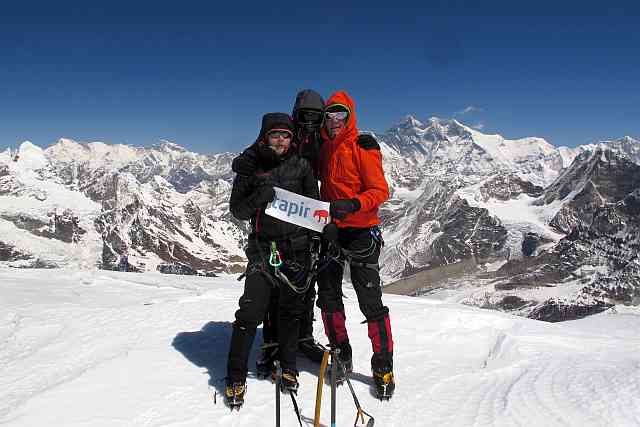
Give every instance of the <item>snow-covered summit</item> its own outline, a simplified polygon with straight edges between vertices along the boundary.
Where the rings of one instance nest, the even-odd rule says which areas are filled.
[[[51,161],[65,164],[71,163],[76,164],[83,164],[89,168],[96,169],[101,167],[109,169],[119,169],[130,163],[138,160],[143,150],[124,144],[107,144],[103,142],[95,142],[83,143],[65,138],[60,138],[57,143],[47,148],[45,152],[47,156]]]
[[[14,158],[17,168],[23,171],[33,171],[41,169],[48,165],[48,161],[43,150],[29,141],[24,141],[19,147],[17,153]]]
[[[418,119],[411,115],[406,115],[396,126],[399,128],[408,129],[419,129],[423,127],[424,125]]]
[[[623,138],[606,141],[604,143],[613,149],[623,152],[631,158],[635,162],[640,164],[640,140],[627,136],[623,137]]]
[[[564,147],[559,147],[558,149],[563,158],[563,163],[565,168],[570,166],[577,156],[586,151],[594,151],[600,149],[612,149],[624,154],[636,163],[640,164],[640,140],[629,136],[625,136],[621,138],[604,140],[598,142],[580,145],[574,148]]]
[[[152,146],[156,147],[161,150],[167,152],[176,152],[185,153],[189,151],[184,147],[174,142],[167,140],[162,139],[159,144]]]
[[[402,122],[386,131],[380,138],[393,152],[388,157],[392,160],[400,158],[416,167],[432,170],[446,170],[468,176],[477,175],[486,175],[497,172],[516,171],[524,179],[539,185],[548,185],[556,178],[563,165],[562,156],[555,147],[542,138],[532,137],[510,140],[498,134],[492,135],[486,134],[467,126],[455,119],[429,118],[424,124],[411,116],[407,116]]]

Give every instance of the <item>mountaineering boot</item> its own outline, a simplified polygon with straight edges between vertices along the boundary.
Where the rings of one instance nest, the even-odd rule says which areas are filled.
[[[393,372],[393,366],[392,355],[386,355],[374,354],[371,363],[376,397],[381,400],[388,400],[393,396],[395,389],[395,382]]]
[[[257,377],[260,379],[272,378],[275,374],[276,369],[275,366],[275,362],[278,358],[278,343],[265,343],[261,346],[261,354],[256,361],[256,367]]]
[[[281,388],[284,393],[288,391],[296,395],[299,387],[298,379],[297,381],[298,372],[294,370],[290,369],[284,369],[282,373],[281,384]]]
[[[379,371],[374,371],[373,375],[375,387],[375,393],[377,398],[381,400],[388,400],[392,397],[395,390],[395,383],[393,374],[392,370],[381,370]]]
[[[313,336],[309,336],[298,340],[298,350],[304,354],[306,358],[316,363],[321,363],[325,348],[314,340]]]
[[[242,406],[244,402],[244,398],[246,391],[246,381],[232,381],[231,379],[227,378],[225,390],[225,401],[228,407],[229,406],[231,410],[235,409],[239,410]]]

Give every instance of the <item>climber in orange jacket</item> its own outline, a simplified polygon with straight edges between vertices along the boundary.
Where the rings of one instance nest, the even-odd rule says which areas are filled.
[[[332,247],[340,247],[340,260],[349,262],[353,287],[357,295],[360,309],[366,319],[373,350],[371,364],[377,396],[381,399],[390,399],[395,389],[393,373],[393,342],[388,308],[383,305],[378,262],[383,241],[379,226],[378,208],[389,196],[388,186],[383,172],[380,146],[372,135],[359,135],[356,125],[355,103],[347,93],[340,91],[331,96],[326,104],[324,126],[321,132],[323,143],[320,150],[319,173],[321,184],[321,199],[330,203],[331,223],[324,228],[323,235],[326,242],[324,253],[330,252]],[[340,350],[340,358],[346,375],[352,368],[352,350],[345,325],[345,316],[342,295],[343,262],[324,257],[330,260],[318,274],[318,305],[321,310],[325,331],[331,346]]]

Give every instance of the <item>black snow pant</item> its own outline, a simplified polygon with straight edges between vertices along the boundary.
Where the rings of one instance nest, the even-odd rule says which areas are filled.
[[[271,315],[270,319],[275,325],[279,344],[280,362],[283,369],[296,370],[296,353],[300,322],[305,313],[304,295],[296,293],[291,287],[276,278],[271,267],[267,268],[266,262],[262,262],[262,257],[257,259],[248,251],[247,255],[250,260],[245,281],[244,292],[239,301],[239,308],[235,314],[227,367],[227,376],[234,382],[243,382],[246,378],[248,370],[247,366],[251,348],[253,343],[258,325]],[[283,254],[284,263],[287,263],[287,257],[302,265],[308,258],[308,253],[304,252],[296,253],[289,252],[288,256]],[[273,333],[266,330],[267,334]]]
[[[352,283],[357,296],[360,310],[365,317],[368,325],[368,333],[372,343],[373,351],[372,365],[381,363],[392,366],[393,344],[388,308],[382,303],[382,292],[378,261],[383,243],[379,228],[339,228],[338,243],[341,249],[339,259],[334,259],[326,256],[333,251],[328,243],[324,245],[321,257],[324,261],[318,276],[318,306],[321,310],[326,335],[332,346],[341,346],[344,342],[348,342],[343,301],[342,284],[345,261],[349,263]]]
[[[300,320],[299,329],[298,341],[309,340],[313,340],[313,332],[314,310],[315,302],[316,298],[315,281],[310,286],[303,298],[305,307],[305,311]],[[278,331],[278,294],[277,289],[272,295],[270,304],[263,322],[263,339],[265,344],[276,343],[278,340],[277,330]]]

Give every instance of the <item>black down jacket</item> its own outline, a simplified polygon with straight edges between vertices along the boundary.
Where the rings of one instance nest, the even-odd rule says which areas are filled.
[[[253,201],[252,196],[257,188],[263,185],[269,185],[280,188],[315,199],[319,199],[318,185],[308,161],[300,157],[291,149],[286,155],[270,168],[261,162],[261,157],[257,156],[257,168],[255,174],[248,176],[236,175],[233,185],[230,201],[230,210],[233,216],[240,220],[250,220],[252,225],[252,233],[250,237],[250,242],[256,238],[262,242],[277,241],[291,239],[296,236],[309,234],[308,230],[293,224],[288,223],[264,214],[266,204],[257,207]],[[258,141],[250,149],[254,152],[259,152]]]

